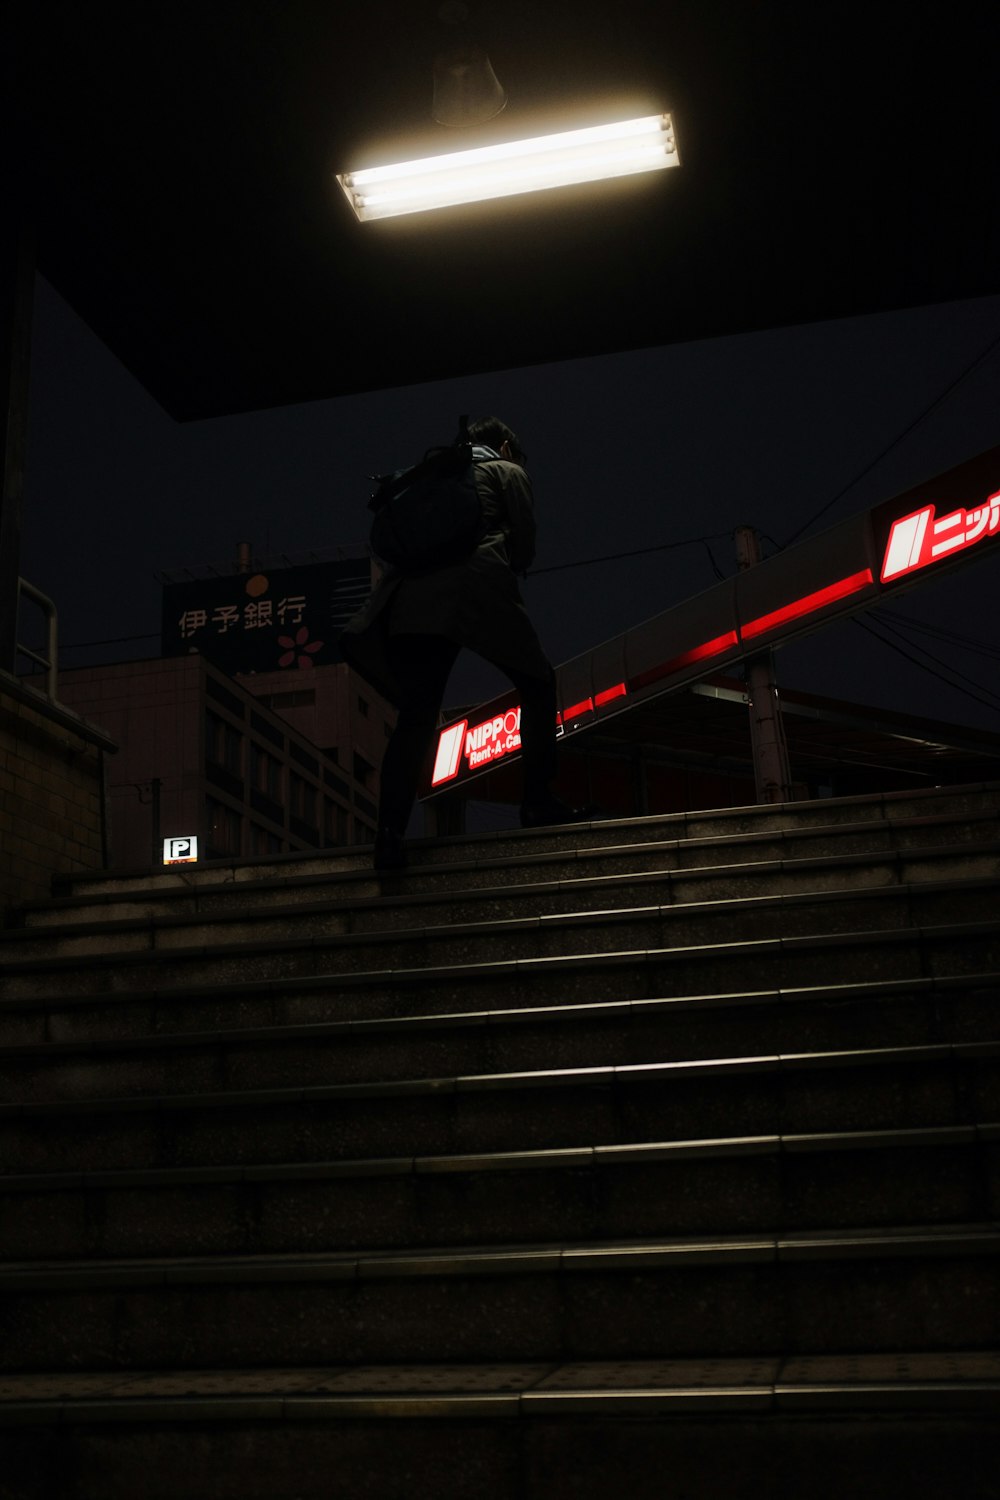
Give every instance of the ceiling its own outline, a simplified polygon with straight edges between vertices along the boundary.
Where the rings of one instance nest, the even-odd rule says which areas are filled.
[[[201,0],[122,4],[20,0],[5,24],[5,93],[14,112],[12,186],[35,228],[39,269],[173,416],[188,419],[589,355],[1000,292],[1000,112],[995,103],[996,5],[886,1],[828,7],[787,0],[480,0],[472,19],[511,101],[495,122],[468,133],[445,129],[429,119],[432,56],[457,35],[438,18],[439,1]],[[331,176],[339,170],[618,117],[671,110],[682,166],[646,177],[372,224],[358,224]]]

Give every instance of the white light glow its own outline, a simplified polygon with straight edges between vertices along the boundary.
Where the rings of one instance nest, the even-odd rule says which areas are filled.
[[[679,165],[670,115],[663,114],[392,165],[339,174],[337,178],[359,220],[370,220],[666,168]]]
[[[927,508],[894,523],[887,548],[881,575],[882,581],[911,569],[918,563],[932,508]]]
[[[467,719],[458,724],[450,727],[441,734],[432,775],[432,785],[437,785],[455,776],[459,766],[463,737],[467,728]]]
[[[163,865],[169,865],[185,863],[193,863],[198,861],[198,840],[197,836],[163,838]]]

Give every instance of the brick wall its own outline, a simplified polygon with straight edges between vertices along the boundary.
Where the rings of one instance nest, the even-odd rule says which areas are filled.
[[[52,715],[24,700],[24,693],[0,684],[0,911],[25,900],[49,896],[54,875],[101,868],[103,862],[102,753],[82,724],[77,732],[67,714]]]

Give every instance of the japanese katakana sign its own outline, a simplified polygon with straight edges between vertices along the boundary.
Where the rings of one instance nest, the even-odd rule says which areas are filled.
[[[884,583],[927,566],[996,534],[1000,528],[1000,490],[972,509],[958,508],[938,517],[936,504],[928,504],[894,522],[885,548],[880,579]]]

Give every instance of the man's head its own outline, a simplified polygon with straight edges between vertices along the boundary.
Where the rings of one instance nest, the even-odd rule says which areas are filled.
[[[526,456],[515,434],[509,426],[496,417],[480,417],[469,423],[468,431],[471,441],[475,444],[482,444],[491,448],[503,458],[526,467]]]

